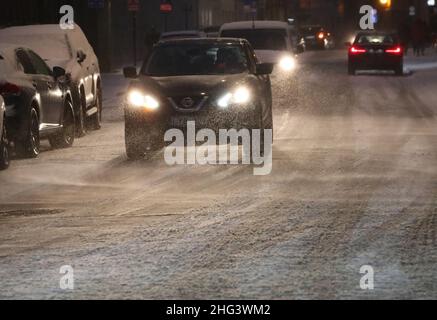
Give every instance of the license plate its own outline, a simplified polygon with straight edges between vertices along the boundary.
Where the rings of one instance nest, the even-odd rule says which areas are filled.
[[[172,116],[170,120],[170,126],[176,128],[182,128],[187,127],[187,123],[190,121],[195,121],[194,117],[186,116]]]

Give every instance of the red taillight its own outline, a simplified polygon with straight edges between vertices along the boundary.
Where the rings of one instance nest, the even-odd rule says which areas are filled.
[[[355,46],[352,46],[349,51],[352,54],[359,54],[366,53],[367,51],[366,49]]]
[[[0,94],[5,95],[16,95],[20,94],[21,90],[17,85],[9,83],[2,83],[4,84],[0,84]]]
[[[398,47],[387,49],[384,51],[387,53],[396,55],[400,55],[404,52],[403,51],[401,46],[396,46]]]

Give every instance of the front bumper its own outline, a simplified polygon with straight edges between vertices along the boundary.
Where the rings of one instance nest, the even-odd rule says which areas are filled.
[[[172,106],[167,104],[162,106],[157,111],[150,111],[129,106],[128,104],[125,104],[125,111],[126,121],[142,122],[145,126],[155,127],[157,126],[165,130],[174,129],[186,129],[188,122],[195,122],[196,129],[211,129],[216,131],[220,129],[235,129],[239,130],[245,128],[250,129],[252,125],[256,109],[254,104],[231,106],[223,109],[217,106],[210,104],[205,104],[199,111],[189,112],[182,112],[175,110]]]
[[[403,57],[394,56],[392,57],[383,55],[379,56],[375,55],[375,56],[364,55],[363,57],[359,57],[349,56],[349,62],[350,66],[352,66],[357,70],[393,70],[398,68],[403,65]]]

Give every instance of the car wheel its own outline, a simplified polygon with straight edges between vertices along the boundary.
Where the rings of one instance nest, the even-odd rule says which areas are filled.
[[[164,139],[161,130],[157,127],[148,127],[147,124],[132,118],[126,117],[125,126],[125,138],[126,152],[128,159],[133,160],[137,160],[142,159],[148,155],[155,152],[159,150],[163,147],[164,143]]]
[[[86,135],[86,101],[84,96],[82,92],[80,95],[80,101],[78,114],[76,118],[76,137],[80,138]]]
[[[403,74],[403,66],[402,64],[400,65],[394,70],[396,75],[398,76],[402,76]]]
[[[3,127],[2,137],[0,143],[0,170],[4,170],[8,168],[10,164],[9,151],[9,143],[7,137],[6,127],[4,122]]]
[[[75,131],[76,133],[75,124],[75,120],[71,102],[67,101],[66,103],[65,112],[63,120],[62,128],[61,132],[49,137],[49,141],[52,148],[56,149],[69,148],[73,146],[75,138]]]
[[[97,90],[96,101],[97,112],[91,116],[90,121],[91,128],[94,130],[98,130],[101,129],[101,125],[102,107],[102,93],[100,88]]]
[[[40,147],[39,124],[39,118],[36,109],[32,107],[30,111],[28,122],[27,130],[24,141],[16,141],[16,150],[19,155],[23,157],[30,158],[35,158],[39,155],[40,151]]]
[[[256,113],[255,111],[254,116],[251,134],[251,140],[250,153],[251,161],[253,161],[253,156],[254,152],[253,147],[253,141],[254,137],[253,134],[253,130],[260,130],[260,156],[264,156],[264,138],[265,130],[271,129],[273,132],[273,122],[272,107],[268,106],[269,111],[269,115],[266,117],[264,117],[262,105],[260,105],[264,102],[260,102],[259,106],[256,109]],[[267,122],[263,119],[268,119]]]

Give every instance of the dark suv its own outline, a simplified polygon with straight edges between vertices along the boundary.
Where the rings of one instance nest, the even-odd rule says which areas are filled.
[[[242,39],[209,38],[207,39],[192,39],[165,41],[157,44],[138,75],[136,69],[131,67],[124,69],[125,77],[134,79],[131,83],[128,91],[125,108],[126,132],[126,146],[128,158],[135,159],[143,157],[147,151],[153,151],[163,146],[165,130],[176,128],[185,128],[188,121],[196,121],[196,128],[219,129],[273,129],[272,112],[272,94],[269,74],[273,71],[273,64],[258,64],[254,51],[248,42]]]

